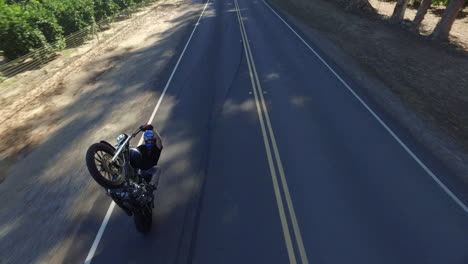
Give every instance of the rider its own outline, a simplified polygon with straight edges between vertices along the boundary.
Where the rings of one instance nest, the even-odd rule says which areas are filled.
[[[147,170],[157,165],[163,147],[162,144],[162,140],[160,134],[153,130],[146,130],[144,133],[144,140],[145,144],[138,146],[138,150],[142,153],[142,161],[140,167],[143,170]]]
[[[153,129],[149,129],[144,132],[144,143],[136,148],[132,148],[130,153],[130,157],[132,165],[136,168],[141,170],[143,176],[151,177],[153,173],[152,170],[157,164],[159,160],[162,149],[163,149],[161,137],[158,132]]]

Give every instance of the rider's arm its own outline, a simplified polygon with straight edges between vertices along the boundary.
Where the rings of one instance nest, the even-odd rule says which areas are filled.
[[[163,145],[162,147],[162,139],[159,133],[155,130],[154,130],[156,137],[156,146],[160,149],[162,149]]]

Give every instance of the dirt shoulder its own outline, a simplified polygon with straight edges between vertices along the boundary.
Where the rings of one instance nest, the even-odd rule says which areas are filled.
[[[112,67],[123,55],[134,47],[128,47],[126,51],[121,44],[126,38],[135,39],[135,31],[156,30],[157,26],[148,29],[148,20],[153,18],[155,12],[159,13],[181,5],[178,1],[167,1],[163,0],[140,9],[125,19],[120,20],[108,25],[106,29],[79,47],[64,50],[59,54],[58,58],[39,69],[24,72],[0,83],[0,132],[1,136],[0,141],[0,184],[5,180],[14,164],[21,160],[25,157],[51,134],[60,129],[64,124],[64,117],[60,114],[63,109],[80,99],[80,88],[71,88],[67,83],[70,78],[78,74],[83,77],[96,74],[89,82],[84,85],[96,82],[100,75]],[[107,56],[111,58],[96,63],[98,57]]]
[[[271,0],[270,2],[287,13],[288,17],[330,58],[370,95],[373,100],[388,114],[408,129],[413,136],[431,151],[450,168],[466,183],[468,183],[468,107],[468,52],[459,45],[436,43],[402,29],[400,25],[392,25],[379,16],[359,15],[346,12],[339,6],[332,2],[319,0]]]

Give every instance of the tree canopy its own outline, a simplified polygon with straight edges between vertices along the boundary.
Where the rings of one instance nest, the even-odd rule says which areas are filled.
[[[144,0],[0,0],[0,49],[8,59],[14,59],[26,54],[35,49],[44,47],[57,48],[64,48],[64,37],[70,34],[88,27],[94,24],[98,21],[111,17],[122,10]]]

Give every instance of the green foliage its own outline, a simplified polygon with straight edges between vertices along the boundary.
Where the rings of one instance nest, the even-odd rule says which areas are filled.
[[[43,3],[46,7],[53,12],[58,22],[62,28],[65,35],[68,35],[75,32],[85,28],[95,23],[94,16],[94,5],[93,0],[49,0]]]
[[[38,48],[45,48],[48,50],[54,50],[63,48],[65,44],[65,39],[64,37],[76,32],[82,30],[81,38],[85,39],[87,34],[86,29],[93,25],[98,21],[114,16],[122,10],[130,7],[136,3],[140,3],[148,0],[0,0],[0,50],[4,51],[4,55],[10,59],[14,59]]]
[[[122,10],[127,8],[133,5],[134,5],[134,1],[132,0],[113,0],[119,7]]]
[[[435,6],[444,6],[446,7],[450,1],[451,0],[432,0],[432,4]],[[464,5],[464,7],[467,7],[468,5],[468,1],[466,1]]]
[[[432,0],[432,3],[433,5],[446,6],[448,5],[449,0]]]
[[[31,26],[38,29],[42,32],[48,43],[56,43],[56,47],[63,47],[64,40],[62,27],[59,24],[53,12],[42,5],[40,1],[34,0],[30,0],[27,5],[23,7],[23,10],[28,17],[28,21]]]
[[[106,19],[115,15],[119,12],[119,6],[112,0],[94,0],[94,17],[96,21],[100,21],[104,19]]]
[[[13,5],[13,4],[17,4],[23,6],[27,5],[30,1],[31,0],[6,0],[6,4]]]
[[[4,1],[0,0],[0,50],[3,50],[6,57],[12,59],[23,55],[33,50],[33,49],[42,47],[48,44],[44,35],[41,31],[30,24],[29,17],[29,13],[23,11],[19,5],[6,5]]]

